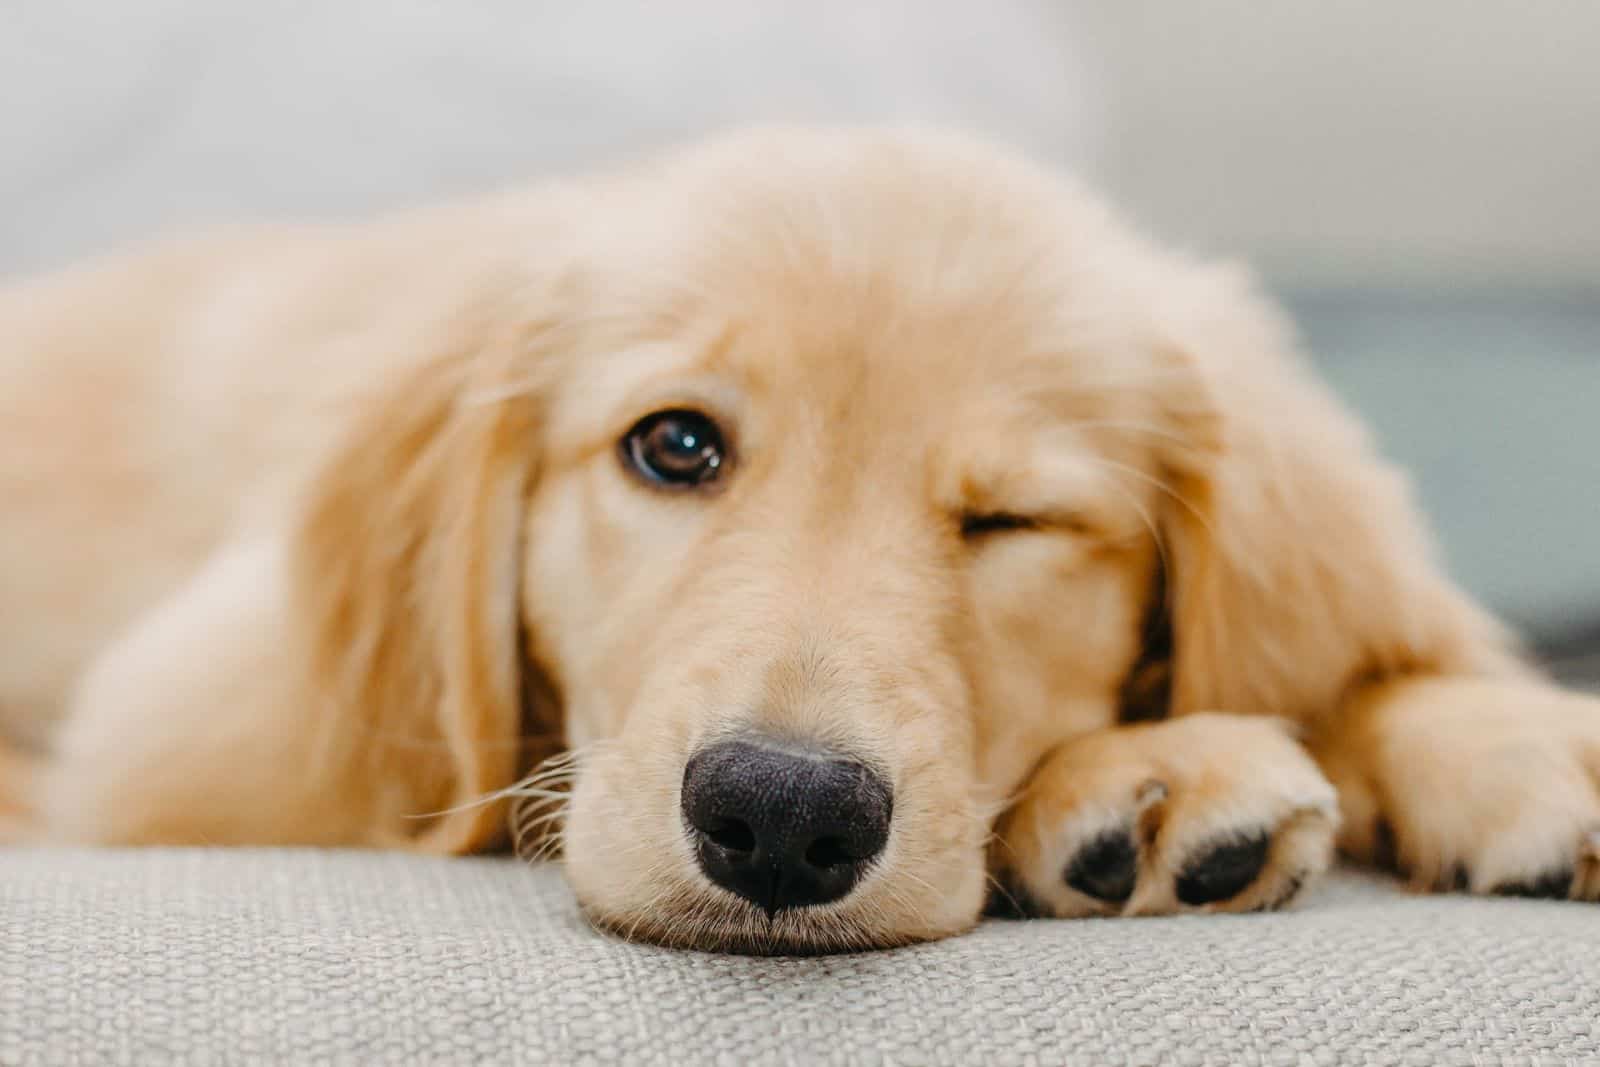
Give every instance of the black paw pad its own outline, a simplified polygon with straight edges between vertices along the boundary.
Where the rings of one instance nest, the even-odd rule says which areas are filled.
[[[1528,881],[1501,884],[1494,888],[1493,892],[1498,895],[1532,898],[1543,898],[1566,899],[1575,873],[1570,869],[1559,869],[1546,873]]]
[[[1270,836],[1263,832],[1247,837],[1234,839],[1202,852],[1188,863],[1179,874],[1176,885],[1177,898],[1185,905],[1199,905],[1228,899],[1238,894],[1256,879],[1265,864],[1270,846]]]
[[[1136,883],[1137,851],[1130,831],[1124,827],[1103,833],[1081,849],[1068,864],[1064,873],[1066,884],[1073,889],[1101,901],[1118,904],[1128,901]]]

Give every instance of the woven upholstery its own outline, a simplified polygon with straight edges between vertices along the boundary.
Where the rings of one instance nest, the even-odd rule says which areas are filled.
[[[697,1063],[1230,1064],[1600,1062],[1600,908],[1566,903],[1406,896],[1383,882],[1340,874],[1291,913],[1241,917],[988,923],[969,936],[893,952],[810,959],[738,958],[623,944],[586,927],[556,869],[529,869],[509,860],[428,860],[380,853],[203,851],[0,852],[0,1064],[197,1063]]]

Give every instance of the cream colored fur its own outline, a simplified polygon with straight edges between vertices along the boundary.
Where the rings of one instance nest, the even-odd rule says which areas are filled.
[[[1573,869],[1572,896],[1600,898],[1600,706],[1556,690],[1516,660],[1497,626],[1438,572],[1403,483],[1296,356],[1282,326],[1237,271],[1196,264],[1140,240],[1083,190],[978,143],[935,133],[772,129],[741,132],[628,168],[362,226],[238,232],[139,251],[10,288],[0,296],[0,729],[0,834],[47,841],[353,844],[457,852],[504,844],[508,825],[556,833],[577,896],[601,925],[669,943],[772,949],[879,945],[952,934],[975,922],[992,878],[1024,891],[1050,914],[1184,911],[1171,886],[1193,849],[1237,833],[1271,832],[1269,862],[1251,888],[1204,911],[1276,905],[1326,866],[1333,842],[1370,861],[1392,840],[1397,861],[1430,887],[1458,868],[1477,891]],[[887,769],[896,796],[888,851],[839,904],[763,917],[698,874],[676,797],[686,758],[702,740],[753,727],[831,743]],[[735,458],[715,492],[671,497],[642,487],[618,463],[616,441],[646,412],[689,405],[723,420]],[[1059,881],[1076,840],[1123,821],[1140,828],[1140,887],[1122,907],[1077,895]],[[1169,723],[1117,725],[1158,589],[1173,638]],[[1026,515],[1032,528],[963,539],[961,514]],[[541,821],[525,808],[549,786],[560,803]]]

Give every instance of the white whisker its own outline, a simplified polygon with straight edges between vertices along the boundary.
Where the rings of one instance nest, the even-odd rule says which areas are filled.
[[[1185,507],[1206,530],[1210,534],[1215,533],[1209,522],[1199,508],[1165,481],[1137,468],[1098,456],[1095,462],[1104,466],[1124,472],[1154,487]]]
[[[566,790],[552,787],[568,785],[576,777],[582,756],[575,751],[569,750],[546,759],[529,774],[508,786],[454,806],[431,812],[407,814],[408,819],[431,819],[472,810],[497,802],[522,798],[556,799],[566,795]]]
[[[1126,487],[1113,479],[1109,484],[1125,497],[1130,505],[1137,513],[1151,536],[1161,563],[1164,574],[1171,575],[1173,571],[1162,531],[1150,513]],[[1170,581],[1166,585],[1165,592],[1166,602],[1164,607],[1171,610],[1172,585]],[[1017,796],[1004,807],[1008,808],[1020,797],[1022,790],[1019,790]]]

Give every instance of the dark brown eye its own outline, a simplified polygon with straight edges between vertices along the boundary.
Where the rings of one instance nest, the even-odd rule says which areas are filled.
[[[625,464],[650,484],[673,489],[688,489],[704,485],[716,479],[723,471],[727,457],[723,435],[716,423],[705,414],[685,409],[672,409],[649,415],[637,422],[619,444]]]
[[[1035,521],[1027,517],[1005,512],[997,513],[966,513],[961,516],[961,533],[963,538],[974,539],[990,534],[1033,529],[1038,525]]]

